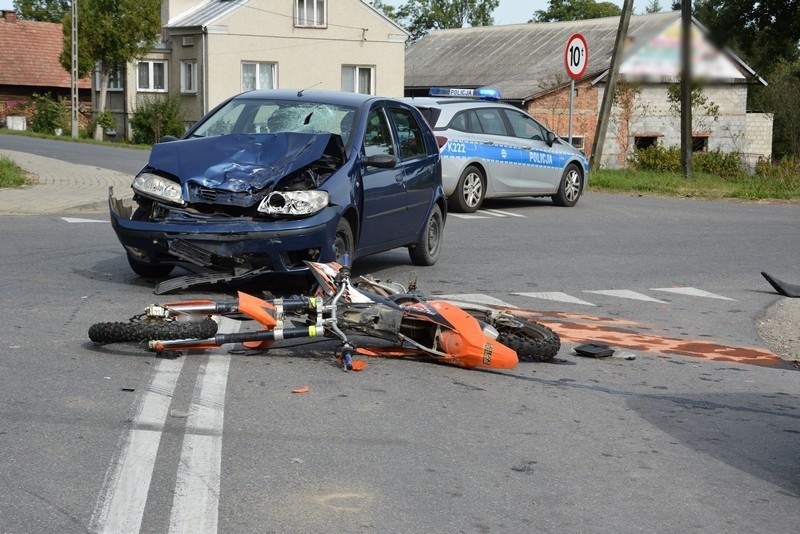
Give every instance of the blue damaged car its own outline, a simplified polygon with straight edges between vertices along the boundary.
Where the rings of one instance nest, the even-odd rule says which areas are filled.
[[[397,100],[345,92],[272,90],[242,93],[225,101],[196,123],[181,140],[165,140],[153,146],[148,163],[132,181],[133,199],[116,198],[110,190],[109,201],[112,225],[134,272],[144,277],[166,277],[179,265],[191,274],[159,283],[157,294],[199,283],[241,280],[262,274],[306,273],[305,261],[341,261],[406,246],[413,265],[434,265],[440,253],[446,216],[446,199],[442,186],[440,154],[435,137],[417,108]]]

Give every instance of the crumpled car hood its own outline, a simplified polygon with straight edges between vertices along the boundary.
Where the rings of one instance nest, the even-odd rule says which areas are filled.
[[[331,138],[331,134],[297,133],[278,133],[274,134],[236,134],[181,140],[156,144],[152,148],[149,160],[149,166],[177,177],[182,183],[206,188],[236,193],[252,193],[266,189],[271,190],[281,178],[316,161],[321,158]]]

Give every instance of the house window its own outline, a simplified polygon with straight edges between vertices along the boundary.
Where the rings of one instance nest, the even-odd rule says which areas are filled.
[[[374,68],[365,66],[343,66],[341,75],[342,81],[342,91],[366,94],[374,94],[373,75]]]
[[[708,149],[708,144],[709,138],[706,136],[697,136],[692,138],[692,152],[706,152]]]
[[[110,91],[123,91],[123,81],[121,69],[117,68],[112,68],[110,72],[109,84],[107,88]],[[95,71],[95,88],[99,91],[101,81],[100,68],[100,64],[97,64]]]
[[[295,11],[296,15],[295,26],[320,27],[325,27],[327,23],[326,16],[327,0],[296,0],[296,7]]]
[[[197,93],[197,62],[193,60],[191,61],[181,61],[181,93]]]
[[[146,91],[167,92],[167,61],[139,61],[137,69],[137,88],[141,91]]]
[[[275,89],[275,83],[276,63],[264,63],[244,62],[242,65],[242,82],[241,86],[243,91],[266,89]]]
[[[584,149],[584,136],[574,135],[572,137],[572,146],[577,149],[582,150]],[[569,135],[559,136],[564,142],[569,143]]]
[[[658,141],[658,137],[654,136],[635,136],[634,139],[635,148],[638,150],[643,150],[655,145]]]

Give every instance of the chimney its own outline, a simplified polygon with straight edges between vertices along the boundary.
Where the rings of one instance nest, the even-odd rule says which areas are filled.
[[[16,12],[13,10],[3,10],[2,12],[2,16],[5,21],[11,23],[15,23],[17,20]]]

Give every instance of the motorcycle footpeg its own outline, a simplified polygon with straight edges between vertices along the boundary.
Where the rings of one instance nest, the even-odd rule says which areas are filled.
[[[342,350],[341,357],[340,359],[343,365],[343,371],[353,371],[352,354],[354,347],[350,345],[345,345]]]

